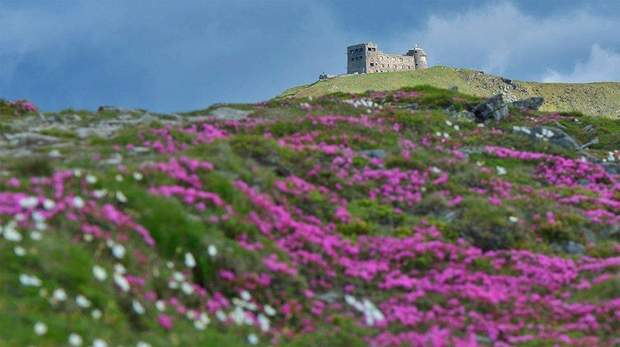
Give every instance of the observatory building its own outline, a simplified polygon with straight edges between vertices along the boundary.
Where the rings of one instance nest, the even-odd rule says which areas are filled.
[[[371,73],[410,70],[424,69],[428,67],[427,56],[423,49],[418,47],[411,49],[404,55],[396,54],[387,54],[380,51],[375,43],[368,42],[347,47],[347,74],[362,73]]]

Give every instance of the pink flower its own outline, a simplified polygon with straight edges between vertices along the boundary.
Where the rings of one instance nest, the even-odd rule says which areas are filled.
[[[172,328],[173,324],[173,322],[171,317],[165,314],[160,314],[158,318],[158,322],[160,326],[167,330],[169,330]]]

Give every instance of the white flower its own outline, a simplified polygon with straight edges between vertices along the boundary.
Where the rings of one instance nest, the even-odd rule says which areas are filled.
[[[460,129],[459,125],[455,125],[453,126],[454,130],[459,131]]]
[[[31,216],[32,219],[36,222],[43,222],[45,221],[45,217],[40,212],[36,211],[34,211]]]
[[[47,333],[48,329],[45,323],[41,322],[37,322],[34,326],[34,331],[36,335],[41,336]]]
[[[251,333],[253,334],[249,334],[247,338],[249,344],[254,345],[258,344],[258,338],[255,334]]]
[[[92,242],[94,240],[94,236],[91,234],[84,234],[83,237],[84,241],[88,242]]]
[[[148,343],[141,341],[139,341],[136,346],[137,347],[150,347],[152,346]]]
[[[67,295],[64,289],[60,288],[59,288],[53,291],[52,298],[57,301],[64,301],[67,299]]]
[[[136,313],[139,315],[141,315],[145,313],[145,309],[144,308],[139,301],[135,300],[133,300],[132,303],[132,307],[135,313]]]
[[[210,322],[210,320],[208,316],[205,312],[202,312],[200,315],[199,320],[204,323],[207,324],[211,323]]]
[[[214,245],[209,245],[207,249],[208,255],[212,257],[214,257],[216,256],[218,252],[216,246]]]
[[[20,283],[24,286],[30,286],[37,287],[41,286],[42,283],[40,279],[39,280],[36,276],[32,276],[25,274],[20,274],[19,279]]]
[[[114,276],[114,281],[115,283],[122,291],[127,292],[129,291],[130,287],[130,285],[126,278],[124,276],[117,273],[115,273]]]
[[[119,174],[118,173],[115,177],[115,180],[118,182],[122,182],[123,180],[123,176]]]
[[[90,174],[86,176],[86,182],[89,184],[95,184],[97,181],[97,177],[93,175],[90,175]]]
[[[26,255],[26,251],[23,247],[19,246],[16,246],[14,249],[14,251],[15,255],[21,257],[25,255]]]
[[[107,190],[103,189],[99,190],[95,190],[93,193],[93,196],[98,199],[99,199],[107,195]]]
[[[95,265],[94,267],[93,265],[92,271],[95,278],[99,281],[103,281],[107,279],[107,273],[104,268],[101,267],[97,265]]]
[[[127,198],[121,191],[117,191],[116,194],[116,199],[121,203],[125,203],[127,202]]]
[[[74,169],[73,171],[73,175],[76,177],[81,177],[82,175],[82,171],[79,169]]]
[[[244,289],[241,293],[241,298],[246,301],[249,301],[251,298],[251,296],[249,292],[245,290]]]
[[[33,240],[38,241],[42,239],[42,233],[38,231],[32,231],[30,234],[30,238]]]
[[[445,121],[446,125],[451,126],[454,124],[449,120],[447,120]]]
[[[112,252],[113,256],[119,259],[121,259],[124,257],[125,253],[125,248],[123,245],[119,244],[114,244],[112,247]]]
[[[108,345],[104,340],[100,339],[94,339],[93,342],[92,346],[95,347],[107,347]]]
[[[187,252],[186,254],[185,252],[185,265],[190,268],[194,268],[196,265],[196,261],[194,257],[191,253]]]
[[[92,318],[96,320],[100,319],[102,315],[102,312],[98,309],[94,309],[91,313]]]
[[[81,346],[83,342],[83,340],[81,336],[75,333],[71,333],[69,336],[68,341],[71,346]]]
[[[62,156],[61,152],[57,149],[52,149],[48,154],[49,156],[53,158],[57,158]]]
[[[133,174],[133,178],[137,181],[141,181],[143,178],[143,174],[139,172],[134,172]]]
[[[20,206],[25,209],[28,209],[36,207],[38,204],[38,198],[36,197],[30,196],[32,197],[27,197],[20,200],[19,203]]]
[[[122,274],[121,275],[126,273],[126,271],[125,267],[121,264],[118,263],[114,265],[114,273],[118,274]]]
[[[50,210],[54,208],[56,205],[56,204],[53,200],[47,199],[45,199],[43,205],[43,206],[46,210]]]
[[[178,271],[173,273],[173,277],[175,281],[179,281],[179,282],[184,280],[185,279],[184,275],[180,272],[179,273]]]
[[[206,328],[206,324],[204,322],[197,320],[195,321],[194,322],[194,327],[198,330],[204,330]]]
[[[513,223],[517,223],[519,219],[518,218],[514,216],[510,216],[509,219],[510,222]]]
[[[47,228],[47,224],[45,222],[41,221],[37,221],[35,224],[35,229],[39,231],[45,231]]]
[[[187,282],[183,282],[181,285],[181,290],[187,295],[188,295],[192,294],[194,290],[192,285],[191,284]]]
[[[270,327],[270,321],[265,315],[261,314],[259,314],[257,318],[259,325],[260,329],[264,332],[265,332],[269,331]]]
[[[269,305],[265,305],[264,308],[264,312],[269,316],[274,316],[276,315],[276,311],[273,307]]]
[[[357,302],[356,301],[355,297],[352,296],[347,294],[347,295],[344,296],[345,300],[345,302],[349,305],[353,305]]]
[[[84,207],[85,203],[83,199],[81,197],[77,196],[75,197],[74,197],[72,202],[74,207],[78,209],[80,209]]]
[[[157,301],[155,307],[156,305],[157,310],[162,311],[164,311],[166,307],[165,301],[159,300]]]
[[[507,174],[507,170],[503,167],[499,166],[496,166],[497,174],[500,175],[505,175]]]
[[[246,317],[245,313],[243,309],[237,306],[231,313],[230,311],[230,318],[236,323],[234,324],[241,325],[245,321]]]
[[[4,238],[8,241],[15,242],[20,242],[22,239],[22,235],[16,230],[12,228],[6,227],[3,234],[4,234]]]
[[[77,295],[75,300],[77,305],[83,308],[87,308],[91,306],[91,303],[85,296],[81,295]]]
[[[225,312],[221,310],[217,310],[215,314],[217,319],[220,321],[225,322],[227,320],[227,316]]]

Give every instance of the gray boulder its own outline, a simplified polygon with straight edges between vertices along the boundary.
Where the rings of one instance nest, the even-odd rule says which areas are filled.
[[[476,118],[477,122],[487,122],[491,120],[499,121],[507,117],[509,113],[508,104],[504,100],[502,95],[498,94],[490,98],[475,106],[472,111]]]
[[[515,101],[511,103],[511,107],[512,106],[521,110],[531,110],[535,111],[539,109],[542,105],[544,102],[544,98],[542,97],[531,97],[529,98]]]
[[[562,130],[556,127],[542,126],[533,127],[531,136],[539,139],[546,140],[561,147],[573,150],[580,150],[582,146],[572,137],[566,133]]]

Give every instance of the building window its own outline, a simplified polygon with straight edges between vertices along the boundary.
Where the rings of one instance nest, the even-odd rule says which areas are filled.
[[[370,63],[370,66],[373,67],[374,67],[374,63]]]

